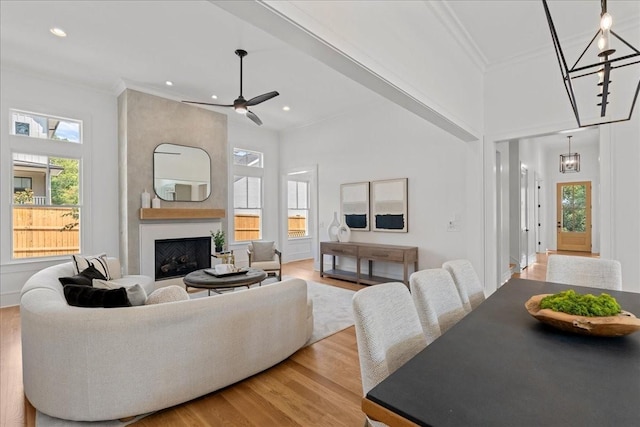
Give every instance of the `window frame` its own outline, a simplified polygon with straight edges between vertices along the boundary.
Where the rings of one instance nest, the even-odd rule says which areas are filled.
[[[230,215],[229,227],[231,231],[229,241],[231,243],[245,243],[254,240],[259,240],[263,238],[264,210],[265,174],[264,161],[264,152],[238,147],[232,147],[231,152],[231,171],[230,175],[231,189],[230,194],[231,207],[233,210],[233,215]],[[260,182],[259,196],[260,198],[260,207],[242,208],[236,208],[235,197],[235,187],[236,177],[259,178]],[[259,230],[257,239],[236,240],[235,236],[236,232],[236,209],[245,210],[259,211]],[[244,165],[235,163],[235,154],[237,150],[258,154],[260,158],[259,165]]]
[[[13,209],[15,205],[13,201],[14,190],[13,183],[13,158],[15,153],[31,155],[72,159],[79,161],[78,172],[78,205],[64,205],[64,207],[78,207],[81,211],[81,224],[79,228],[79,247],[78,252],[82,253],[83,249],[91,246],[89,240],[91,236],[90,230],[92,226],[91,213],[91,192],[86,190],[90,187],[92,181],[91,168],[87,167],[87,159],[91,159],[92,148],[87,136],[91,126],[90,117],[86,112],[78,112],[73,119],[68,118],[70,114],[55,114],[55,108],[51,109],[54,113],[50,114],[37,113],[28,108],[21,108],[17,106],[5,108],[3,115],[8,124],[0,136],[3,140],[3,154],[1,163],[3,172],[2,181],[7,183],[2,185],[1,196],[8,203],[2,203],[2,211],[0,216],[7,217],[7,221],[2,221],[2,234],[7,233],[0,244],[2,255],[0,259],[0,263],[8,265],[15,264],[25,264],[64,260],[68,259],[69,254],[18,258],[14,257],[14,231]],[[45,117],[71,121],[80,123],[80,142],[74,142],[15,134],[11,130],[13,115],[17,111]]]
[[[310,198],[310,192],[311,184],[308,180],[300,179],[293,179],[287,178],[287,185],[287,239],[290,240],[309,238],[310,236],[309,224],[311,211],[310,206],[311,201]],[[290,216],[290,211],[306,211],[305,222],[305,234],[302,236],[297,236],[293,237],[289,236],[288,220]],[[294,182],[296,183],[296,208],[289,207],[289,183]],[[306,195],[305,199],[306,208],[300,208],[300,184],[304,184],[306,187]]]

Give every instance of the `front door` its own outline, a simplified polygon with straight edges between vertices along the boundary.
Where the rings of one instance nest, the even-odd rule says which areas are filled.
[[[591,252],[591,182],[568,182],[568,183],[557,183],[557,249],[561,250]]]

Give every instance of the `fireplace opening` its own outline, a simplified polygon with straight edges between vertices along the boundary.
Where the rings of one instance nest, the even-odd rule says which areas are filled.
[[[155,280],[161,280],[184,276],[191,272],[202,269],[211,267],[211,237],[198,237],[196,238],[184,238],[155,240]]]

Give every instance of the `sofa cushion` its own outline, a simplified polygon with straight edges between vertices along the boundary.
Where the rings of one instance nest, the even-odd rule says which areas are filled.
[[[128,299],[132,306],[144,305],[147,297],[146,291],[140,284],[126,285],[121,284],[120,281],[110,281],[99,279],[94,279],[92,283],[94,288],[101,289],[118,289],[124,287],[127,294]]]
[[[102,289],[79,285],[66,285],[64,288],[64,294],[68,304],[74,306],[82,307],[99,308],[127,307],[131,305],[128,299],[126,290],[124,288],[114,289]]]
[[[263,261],[272,261],[274,256],[275,245],[273,241],[252,241],[253,250],[252,261],[258,262]]]
[[[187,300],[189,299],[189,296],[185,289],[179,286],[173,285],[164,287],[157,289],[150,294],[147,298],[145,305],[156,304],[160,304],[169,302],[173,302]]]
[[[61,277],[58,279],[62,285],[80,285],[90,287],[92,287],[92,283],[93,279],[97,279],[106,280],[106,278],[95,266],[91,265],[89,267],[85,268],[79,273],[73,276],[69,277]]]
[[[113,277],[110,275],[109,268],[106,253],[101,253],[103,254],[89,256],[83,255],[72,255],[72,265],[74,269],[74,273],[77,274],[85,269],[91,265],[92,265],[102,273],[107,280],[109,280]]]

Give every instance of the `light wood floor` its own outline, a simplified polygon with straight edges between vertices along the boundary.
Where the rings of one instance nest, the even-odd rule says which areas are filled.
[[[171,426],[175,425],[210,426],[362,426],[364,418],[360,406],[362,391],[354,327],[349,328],[300,350],[283,362],[270,369],[234,385],[186,403],[159,412],[136,422],[134,426]],[[35,411],[23,394],[21,353],[19,307],[0,308],[0,426],[33,426],[35,422]],[[312,261],[300,261],[283,265],[283,274],[358,291],[362,287],[348,282],[319,277],[319,273],[312,270]],[[545,280],[547,254],[539,254],[535,263],[520,274],[513,276],[537,280]]]

